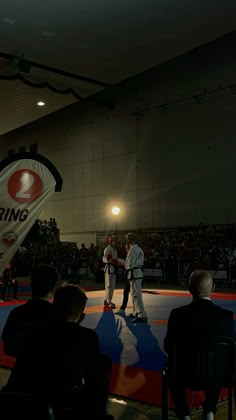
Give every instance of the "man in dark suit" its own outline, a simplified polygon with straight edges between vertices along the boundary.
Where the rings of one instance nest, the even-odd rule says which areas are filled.
[[[79,324],[84,319],[84,310],[87,299],[85,292],[78,286],[73,284],[66,284],[58,287],[55,291],[53,306],[54,310],[54,320],[46,325],[29,335],[22,348],[22,352],[18,354],[15,365],[8,382],[3,392],[17,392],[29,393],[39,397],[53,405],[61,420],[73,420],[78,418],[85,419],[95,418],[99,420],[113,418],[105,413],[108,396],[107,380],[104,375],[104,359],[100,352],[98,336],[94,330],[83,327]]]
[[[16,272],[13,267],[11,262],[9,263],[8,263],[3,273],[2,292],[1,300],[3,301],[7,301],[5,297],[7,289],[11,287],[13,290],[13,296],[14,300],[19,300],[17,296],[18,288],[18,282],[16,278]]]
[[[16,357],[22,346],[22,344],[29,333],[52,320],[53,314],[53,306],[49,301],[50,298],[58,280],[58,273],[54,267],[44,264],[39,264],[32,269],[31,277],[32,299],[26,303],[13,309],[10,313],[3,330],[2,337],[5,354]]]
[[[211,293],[214,288],[212,277],[209,272],[202,270],[197,270],[192,273],[189,283],[189,290],[193,297],[192,302],[185,306],[172,310],[168,322],[167,332],[164,343],[164,348],[168,355],[171,355],[172,348],[177,347],[180,351],[180,372],[182,372],[182,377],[189,375],[188,367],[193,367],[194,361],[194,352],[201,348],[213,338],[219,336],[235,337],[233,312],[224,309],[214,304],[211,300]],[[183,380],[179,380],[177,386],[170,381],[170,387],[172,395],[176,408],[176,414],[178,418],[182,418],[189,419],[189,409],[186,402],[186,385]],[[212,420],[216,411],[217,402],[219,397],[220,387],[216,384],[205,390],[205,401],[203,405],[204,414],[204,418],[208,420]]]

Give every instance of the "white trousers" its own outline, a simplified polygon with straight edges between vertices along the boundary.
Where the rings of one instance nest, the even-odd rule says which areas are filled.
[[[145,313],[144,305],[142,297],[142,279],[138,279],[134,280],[131,280],[130,283],[130,293],[132,298],[133,306],[133,315],[137,316],[141,318],[146,318],[147,316],[146,311]]]
[[[107,270],[105,273],[105,298],[108,303],[111,303],[112,301],[114,291],[116,283],[116,274],[109,274]]]

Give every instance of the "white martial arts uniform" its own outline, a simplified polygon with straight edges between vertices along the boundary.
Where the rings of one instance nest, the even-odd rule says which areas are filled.
[[[115,264],[112,264],[112,260],[118,261],[118,255],[116,249],[114,248],[110,245],[109,245],[105,248],[104,252],[103,261],[106,264],[104,269],[105,275],[105,293],[106,291],[105,298],[106,301],[109,305],[112,301],[112,299],[115,287],[116,281],[116,268]],[[111,258],[107,260],[107,258],[110,254]]]
[[[130,282],[130,293],[132,298],[133,304],[133,315],[142,318],[147,318],[147,315],[145,311],[142,296],[142,285],[143,273],[142,269],[144,262],[144,253],[142,249],[136,244],[131,245],[125,262],[125,267],[128,272],[127,277]]]

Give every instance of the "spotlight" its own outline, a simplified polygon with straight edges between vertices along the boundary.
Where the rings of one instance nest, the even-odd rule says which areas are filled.
[[[120,208],[118,207],[113,207],[112,210],[112,214],[116,216],[118,216],[120,212]]]
[[[42,101],[38,101],[37,104],[37,106],[41,107],[45,106],[45,102]]]

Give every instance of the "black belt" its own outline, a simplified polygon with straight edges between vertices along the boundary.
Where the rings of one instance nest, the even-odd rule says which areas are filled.
[[[128,280],[132,280],[141,279],[139,278],[134,278],[133,274],[134,270],[141,270],[144,268],[140,267],[135,267],[131,269],[126,270],[128,271],[126,272],[131,272],[131,278]]]
[[[106,267],[108,267],[108,271],[107,269],[108,274],[116,274],[117,268],[114,264],[110,263],[106,263]],[[114,273],[112,273],[110,272],[110,268],[111,266],[114,267]]]

